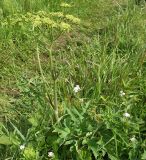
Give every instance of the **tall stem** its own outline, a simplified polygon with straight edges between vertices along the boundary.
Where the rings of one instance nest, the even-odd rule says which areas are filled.
[[[49,86],[49,85],[46,80],[44,76],[43,71],[40,60],[39,51],[38,45],[37,47],[37,56],[38,62],[40,73],[44,83],[45,87],[46,95],[49,100],[50,103],[52,108],[54,108],[54,106],[52,102],[51,97],[48,93],[47,87]]]
[[[54,89],[54,112],[56,123],[58,120],[58,110],[57,95],[57,79],[55,75],[55,73],[54,69],[55,71],[53,61],[52,57],[53,59],[52,54],[52,48],[53,42],[50,47],[49,54],[50,52],[50,60],[51,72],[54,83],[54,87],[53,85]]]
[[[54,110],[55,116],[55,120],[58,121],[58,109],[57,96],[57,83],[55,79],[54,82]]]

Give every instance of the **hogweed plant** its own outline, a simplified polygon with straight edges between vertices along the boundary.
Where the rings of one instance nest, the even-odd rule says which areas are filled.
[[[44,11],[39,11],[35,13],[32,13],[29,12],[25,14],[15,14],[5,19],[1,22],[1,26],[4,28],[11,29],[14,34],[17,34],[17,38],[19,34],[23,35],[24,34],[28,37],[29,35],[33,36],[33,37],[32,41],[36,41],[38,44],[36,48],[37,57],[39,66],[40,73],[44,82],[46,87],[49,87],[41,66],[40,55],[39,43],[40,43],[45,46],[49,53],[50,65],[50,70],[52,78],[53,82],[54,81],[53,85],[54,93],[54,101],[53,103],[51,99],[47,92],[47,94],[49,98],[50,103],[53,107],[56,121],[58,121],[58,113],[57,92],[57,81],[59,73],[58,72],[56,67],[55,60],[53,57],[52,51],[52,47],[57,40],[58,40],[60,36],[67,32],[68,33],[72,30],[74,25],[78,25],[82,22],[81,21],[80,19],[72,15],[63,13],[64,12],[50,12],[48,13]],[[62,8],[63,7],[71,7],[71,5],[66,3],[61,3]]]
[[[119,0],[117,3],[112,0],[102,1],[92,0],[94,1],[74,0],[71,4],[63,3],[57,4],[58,1],[34,0],[19,1],[3,0],[0,4],[8,6],[6,2],[10,2],[14,5],[9,7],[15,12],[11,12],[6,7],[0,14],[2,14],[0,25],[0,50],[3,62],[2,75],[0,75],[0,80],[2,80],[2,97],[0,94],[0,112],[2,112],[0,127],[0,157],[5,160],[11,159],[34,160],[66,160],[70,159],[83,160],[89,160],[96,159],[103,160],[107,159],[112,160],[123,160],[146,159],[146,141],[145,139],[146,125],[145,121],[146,117],[145,105],[146,97],[145,46],[145,17],[144,6],[139,6]],[[83,20],[84,16],[86,23],[82,24],[81,20],[75,16],[78,13]],[[57,8],[50,8],[55,4]],[[18,8],[17,13],[14,8]]]

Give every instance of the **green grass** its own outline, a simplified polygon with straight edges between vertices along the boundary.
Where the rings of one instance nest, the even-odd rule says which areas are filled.
[[[137,6],[133,0],[126,1],[100,0],[76,0],[65,1],[73,7],[66,8],[59,5],[63,2],[59,0],[27,0],[23,1],[1,0],[0,5],[0,90],[0,159],[3,160],[45,160],[49,159],[60,160],[93,160],[91,159],[103,160],[107,159],[112,160],[137,160],[146,159],[146,142],[145,138],[146,126],[146,113],[145,109],[146,105],[146,54],[145,50],[146,36],[145,22],[146,14],[145,10],[146,8],[145,4],[142,0]],[[77,24],[72,21],[65,19],[67,14],[80,18],[81,22]],[[64,16],[62,18],[49,16],[53,12],[63,12]],[[46,25],[45,17],[53,19],[53,24]],[[63,28],[62,21],[71,26],[70,30]],[[73,88],[78,84],[81,89],[76,93]],[[53,152],[54,157],[48,157],[48,152]],[[35,19],[40,16],[39,22]],[[25,145],[24,149],[20,149]]]

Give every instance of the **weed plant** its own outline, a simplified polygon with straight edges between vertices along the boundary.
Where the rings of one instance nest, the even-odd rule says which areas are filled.
[[[91,1],[87,0],[77,0],[64,2],[59,0],[0,0],[0,66],[0,91],[1,89],[0,98],[0,160],[7,160],[72,160],[146,160],[146,141],[145,137],[146,131],[146,55],[145,51],[146,35],[146,21],[145,2],[141,1],[127,0],[123,1],[119,0],[95,0]]]

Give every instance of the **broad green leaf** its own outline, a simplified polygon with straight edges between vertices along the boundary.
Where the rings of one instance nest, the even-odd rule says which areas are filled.
[[[83,149],[82,149],[78,151],[78,157],[82,160],[92,160],[92,156],[89,150]]]
[[[71,111],[70,109],[66,108],[67,113],[71,116],[71,118],[74,122],[78,122],[78,120],[75,116]]]
[[[116,157],[110,154],[108,154],[108,157],[112,160],[118,160]]]
[[[146,160],[146,149],[142,155],[142,160]]]
[[[80,114],[76,108],[74,108],[73,111],[74,114],[78,115],[78,116],[81,121],[84,117]]]
[[[53,134],[51,135],[48,134],[48,136],[46,140],[47,142],[47,144],[51,145],[55,143],[57,142],[55,141],[57,141],[59,137],[54,133],[54,136]]]
[[[59,128],[55,128],[55,130],[54,131],[59,133],[61,138],[62,138],[66,139],[67,137],[70,133],[70,129],[68,128],[61,129]]]
[[[7,145],[11,145],[13,143],[11,142],[9,137],[5,135],[1,135],[3,136],[0,136],[0,144]]]
[[[90,149],[91,149],[95,157],[96,159],[98,155],[98,151],[97,153],[98,148],[97,139],[95,138],[90,139],[88,142],[87,142],[89,150]]]

